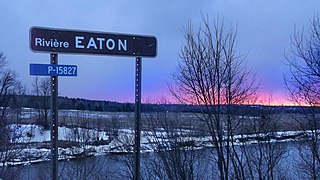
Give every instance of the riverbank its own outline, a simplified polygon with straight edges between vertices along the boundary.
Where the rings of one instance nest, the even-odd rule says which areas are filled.
[[[67,160],[71,159],[110,154],[123,154],[133,152],[134,130],[128,129],[118,129],[114,134],[109,132],[93,129],[59,127],[59,160]],[[17,142],[14,147],[7,152],[2,153],[0,166],[10,166],[25,165],[42,162],[50,160],[50,130],[44,130],[40,125],[33,125],[13,124],[10,128],[22,134],[21,137],[16,137],[16,139],[12,139],[12,141]],[[303,141],[309,139],[311,135],[312,131],[285,131],[281,132],[272,132],[255,134],[237,135],[231,137],[233,143],[239,146],[252,144],[256,144],[260,142],[276,142],[299,141]],[[167,146],[162,149],[159,148],[159,144],[170,144],[173,140],[167,132],[162,129],[157,129],[157,131],[142,131],[141,148],[141,152],[151,152],[160,150],[170,150],[170,146]],[[190,130],[179,130],[179,139],[174,140],[179,142],[179,148],[202,149],[202,148],[213,147],[210,136],[190,136]]]

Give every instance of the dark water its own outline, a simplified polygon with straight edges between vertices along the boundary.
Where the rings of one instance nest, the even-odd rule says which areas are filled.
[[[143,153],[141,157],[141,172],[142,179],[167,179],[167,176],[185,179],[216,179],[217,169],[216,165],[212,163],[216,157],[211,148],[189,151],[182,153],[173,152],[153,153]],[[133,161],[132,154],[108,154],[110,155],[96,156],[66,161],[59,161],[59,179],[130,179],[132,176],[131,170]],[[281,149],[285,149],[284,153],[281,156],[281,160],[278,162],[275,177],[284,177],[287,179],[299,179],[295,170],[295,166],[299,160],[299,152],[297,148],[298,144],[290,142],[291,143],[277,143]],[[31,180],[36,179],[50,179],[50,162],[43,162],[35,164],[12,167],[7,167],[7,170],[17,169],[20,175],[16,174],[15,179]],[[254,150],[259,145],[251,145],[250,149]],[[176,158],[180,160],[177,161],[171,161]],[[184,177],[180,176],[182,174],[188,175]],[[241,147],[236,147],[240,150]],[[176,174],[169,174],[174,172]],[[168,169],[165,167],[171,167]]]
[[[120,179],[127,170],[127,169],[122,159],[127,159],[127,155],[104,155],[102,156],[95,156],[84,158],[70,160],[64,161],[59,161],[58,165],[59,167],[59,179]],[[22,167],[20,176],[18,179],[28,180],[39,179],[50,179],[50,162],[42,162],[35,164],[27,165]]]

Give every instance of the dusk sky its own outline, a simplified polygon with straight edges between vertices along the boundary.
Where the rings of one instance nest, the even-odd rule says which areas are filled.
[[[19,74],[19,78],[31,91],[31,84],[35,77],[29,75],[29,63],[49,64],[49,53],[33,53],[29,47],[29,31],[32,26],[38,26],[65,29],[147,35],[156,36],[158,44],[157,58],[143,58],[142,83],[142,99],[146,101],[148,99],[154,100],[163,95],[168,95],[168,89],[167,85],[171,82],[170,75],[175,68],[179,59],[180,48],[184,42],[183,35],[183,27],[191,20],[196,27],[200,24],[202,14],[208,15],[212,22],[218,15],[223,18],[227,26],[236,25],[238,30],[237,48],[240,53],[247,54],[247,67],[257,74],[257,81],[261,82],[259,90],[262,96],[272,95],[276,103],[284,103],[286,99],[286,89],[284,84],[283,75],[288,73],[288,68],[285,64],[284,51],[288,51],[290,47],[290,36],[294,31],[295,26],[299,29],[308,28],[310,21],[315,13],[320,13],[320,0],[174,0],[140,0],[132,1],[128,0],[88,1],[71,0],[65,1],[50,1],[30,0],[26,1],[10,0],[1,1],[0,32],[0,51],[4,52],[11,68]],[[134,81],[135,57],[129,57],[59,54],[59,64],[69,64],[78,66],[78,77],[59,77],[59,95],[80,98],[126,102],[134,102]]]

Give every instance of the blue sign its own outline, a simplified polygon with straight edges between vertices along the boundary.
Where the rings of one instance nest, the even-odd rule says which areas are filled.
[[[42,64],[30,64],[30,75],[47,76],[77,76],[77,66],[75,65],[60,65]]]

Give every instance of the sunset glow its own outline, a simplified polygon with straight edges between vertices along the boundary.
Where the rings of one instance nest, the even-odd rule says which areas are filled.
[[[202,20],[202,14],[209,17],[211,25],[216,17],[220,16],[224,19],[226,28],[236,25],[237,33],[237,53],[245,55],[247,68],[256,74],[256,79],[260,84],[259,101],[266,101],[262,104],[283,105],[296,105],[289,101],[283,79],[284,75],[288,75],[289,69],[285,63],[284,50],[288,51],[290,47],[290,36],[293,32],[295,27],[301,29],[308,26],[315,12],[319,10],[320,0],[312,0],[302,3],[298,1],[274,1],[266,3],[255,1],[203,1],[197,3],[189,1],[178,1],[167,3],[160,1],[149,2],[145,1],[120,3],[116,1],[109,3],[103,1],[78,3],[78,1],[52,1],[44,3],[16,2],[7,1],[2,4],[2,18],[0,49],[6,56],[10,67],[19,74],[20,79],[30,90],[34,77],[29,75],[29,64],[34,63],[42,64],[49,63],[49,55],[45,53],[33,53],[29,47],[29,29],[34,26],[42,26],[52,28],[71,29],[98,32],[104,32],[147,35],[154,36],[157,40],[158,45],[156,58],[143,58],[142,75],[142,99],[157,99],[162,96],[172,99],[168,92],[168,86],[171,82],[171,75],[178,63],[181,46],[185,43],[184,28],[191,19],[196,28]],[[78,65],[78,77],[59,78],[59,95],[78,98],[124,102],[134,102],[134,83],[135,57],[125,57],[60,54],[59,59],[60,64]],[[90,44],[89,48],[102,48],[99,43],[107,41],[106,39]],[[84,46],[81,37],[77,40],[79,47]],[[128,48],[123,41],[120,48]],[[89,11],[88,6],[91,11],[84,16],[83,12]]]

